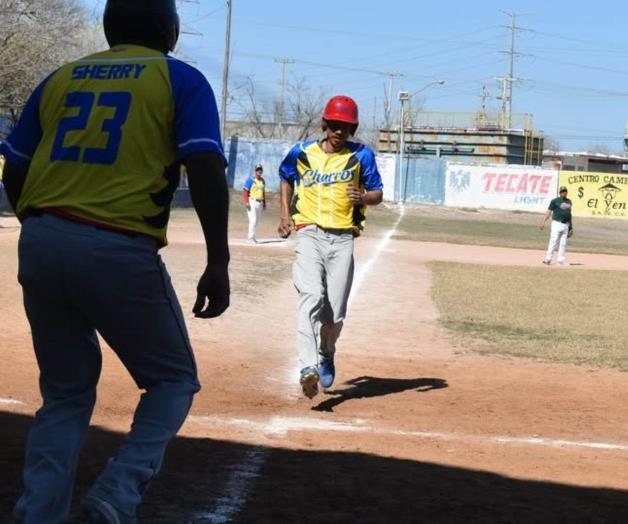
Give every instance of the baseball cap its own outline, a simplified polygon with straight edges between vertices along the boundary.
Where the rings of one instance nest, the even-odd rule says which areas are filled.
[[[559,189],[559,193],[562,192],[568,192],[568,190],[566,186],[561,186]]]
[[[259,163],[255,165],[255,169],[256,171],[258,170],[262,170],[263,172],[263,168],[262,164],[259,164]]]

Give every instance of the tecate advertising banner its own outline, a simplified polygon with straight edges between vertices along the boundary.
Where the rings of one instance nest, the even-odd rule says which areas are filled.
[[[550,200],[556,196],[558,177],[558,170],[539,168],[527,166],[485,166],[454,164],[447,165],[445,205],[453,207],[462,207],[528,211],[533,212],[542,212],[546,210]]]

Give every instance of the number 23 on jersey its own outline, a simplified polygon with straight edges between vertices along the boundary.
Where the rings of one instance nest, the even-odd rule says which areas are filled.
[[[65,101],[65,108],[78,108],[78,115],[63,118],[59,123],[51,154],[51,161],[60,161],[81,162],[89,164],[98,164],[111,165],[116,161],[122,137],[122,128],[127,120],[133,96],[128,92],[103,92],[96,96],[94,92],[76,91],[68,94]],[[114,108],[113,117],[103,120],[99,131],[108,135],[107,143],[105,148],[82,148],[76,145],[68,146],[64,145],[67,133],[81,131],[93,133],[93,127],[96,123],[89,122],[95,105],[99,107]]]

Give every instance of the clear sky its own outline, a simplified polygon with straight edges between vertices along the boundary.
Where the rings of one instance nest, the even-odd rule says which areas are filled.
[[[502,10],[519,12],[518,25],[525,29],[517,33],[515,75],[519,79],[514,88],[513,111],[533,113],[536,128],[557,139],[564,150],[581,150],[598,143],[618,152],[622,150],[622,140],[628,117],[628,3],[624,0],[600,0],[594,3],[562,0],[484,0],[475,2],[456,0],[424,2],[420,0],[357,1],[321,0],[310,2],[279,0],[233,0],[231,100],[228,113],[234,117],[243,111],[237,100],[245,96],[241,87],[250,76],[261,99],[272,100],[279,94],[280,67],[274,58],[289,58],[296,62],[287,66],[288,80],[303,76],[315,92],[323,91],[327,95],[343,93],[358,99],[363,119],[371,120],[376,106],[381,121],[387,70],[404,74],[395,79],[394,94],[400,89],[415,91],[435,80],[446,80],[443,86],[433,86],[421,93],[424,110],[478,111],[481,93],[484,84],[493,98],[501,94],[497,78],[506,74],[509,33],[504,26],[510,21]],[[226,11],[224,0],[201,0],[182,4],[181,17],[186,32],[181,41],[179,56],[191,60],[205,73],[220,98]],[[105,0],[83,0],[90,9],[101,12]],[[488,99],[488,108],[498,108],[499,100]]]

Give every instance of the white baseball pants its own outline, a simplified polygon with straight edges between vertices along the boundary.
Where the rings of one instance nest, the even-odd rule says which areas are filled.
[[[551,221],[551,228],[550,237],[546,254],[545,259],[548,263],[552,261],[553,253],[557,248],[558,251],[557,262],[560,264],[564,264],[565,260],[567,241],[569,229],[569,223],[564,224],[557,221]]]
[[[263,209],[263,202],[252,198],[249,198],[249,205],[250,209],[247,210],[249,224],[248,233],[248,239],[250,240],[255,239],[256,230],[257,226],[260,222]]]
[[[299,294],[297,344],[301,369],[319,364],[319,356],[333,357],[346,313],[348,300],[354,276],[353,233],[349,230],[330,232],[312,224],[298,231],[295,251],[296,255],[293,267],[293,280]]]

